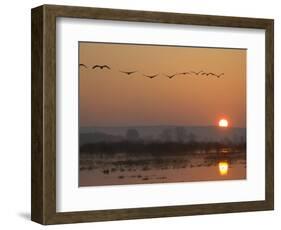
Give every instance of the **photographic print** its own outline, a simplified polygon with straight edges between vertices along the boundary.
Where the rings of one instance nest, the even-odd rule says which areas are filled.
[[[237,180],[246,179],[246,57],[247,49],[159,45],[79,42],[79,186],[94,186],[163,183],[226,180]]]
[[[31,83],[32,144],[31,149],[31,220],[44,225],[119,220],[273,210],[274,206],[274,19],[213,15],[184,14],[176,12],[162,12],[71,6],[43,5],[31,9],[31,56],[32,60]]]

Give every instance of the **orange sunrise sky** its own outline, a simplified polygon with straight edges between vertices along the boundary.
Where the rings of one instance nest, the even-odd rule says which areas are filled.
[[[95,43],[79,42],[79,63],[85,64],[88,68],[80,67],[79,74],[80,91],[79,96],[79,105],[80,127],[93,126],[139,126],[162,125],[207,126],[216,125],[221,118],[227,119],[231,127],[246,127],[246,49],[238,49],[211,48],[147,45],[100,43]],[[211,72],[216,74],[225,73],[220,77],[191,74],[177,75],[171,79],[165,76],[188,71],[198,71]],[[91,67],[97,64],[110,66],[111,70]],[[139,71],[130,75],[124,74],[119,71]],[[158,74],[158,76],[152,79],[143,76],[143,74],[150,75]]]

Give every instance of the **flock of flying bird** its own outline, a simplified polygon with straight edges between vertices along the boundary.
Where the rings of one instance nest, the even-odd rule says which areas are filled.
[[[205,76],[213,76],[219,78],[224,75],[224,73],[216,74],[211,72],[207,72],[200,70],[202,71],[195,72],[197,71],[182,72],[169,75],[167,74],[162,74],[170,79],[171,79],[178,75],[188,75]],[[111,67],[107,65],[95,65],[90,68],[92,69],[110,70],[111,70]],[[132,71],[125,71],[119,70],[119,72],[129,76],[139,72],[139,71],[136,70]],[[160,75],[159,73],[151,75],[144,74],[142,73],[143,76],[148,78],[152,79]],[[79,68],[80,67],[88,69],[89,68],[87,65],[83,64],[79,64]]]

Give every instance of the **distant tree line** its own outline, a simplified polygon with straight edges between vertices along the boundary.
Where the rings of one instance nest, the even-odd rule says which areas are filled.
[[[164,142],[169,142],[167,143],[174,142],[184,143],[188,142],[193,143],[199,141],[199,139],[193,132],[188,133],[185,127],[178,126],[178,127],[173,128],[169,128],[163,129],[162,133],[160,134],[159,138],[155,138]],[[128,129],[125,136],[125,140],[132,141],[139,141],[142,139],[137,129]],[[233,140],[232,141],[229,137],[225,137],[221,138],[220,142],[227,144],[232,144],[232,142],[238,143],[242,143],[246,142],[245,137],[241,136],[239,138],[236,134],[233,136]],[[149,141],[149,139],[145,138],[144,139],[144,140]],[[203,141],[201,140],[200,140],[201,143]],[[209,141],[204,141],[207,142]]]
[[[233,151],[246,151],[246,143],[235,143],[205,142],[196,142],[196,141],[184,143],[185,142],[145,142],[140,140],[135,142],[129,141],[113,142],[103,142],[87,144],[80,146],[80,152],[95,153],[106,153],[110,154],[119,153],[135,153],[137,154],[142,153],[159,154],[157,153],[166,154],[182,154],[191,153],[195,151],[203,151],[201,152],[215,151],[219,152],[221,150],[227,148],[231,149]]]

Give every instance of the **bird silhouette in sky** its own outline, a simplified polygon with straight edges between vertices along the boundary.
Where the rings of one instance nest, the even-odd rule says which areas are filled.
[[[179,73],[179,74],[183,75],[190,74],[190,72],[183,72]]]
[[[130,75],[136,73],[138,71],[121,71],[120,69],[120,72],[125,74]]]
[[[144,74],[142,75],[148,78],[152,79],[158,76],[158,74],[152,75],[146,75]]]
[[[79,68],[80,67],[88,68],[85,64],[79,64]]]
[[[91,68],[94,69],[98,68],[101,69],[110,69],[108,70],[112,69],[107,65],[95,65]]]
[[[177,75],[178,74],[169,75],[165,74],[165,76],[169,78],[170,79],[171,79]]]
[[[223,73],[222,73],[218,75],[214,75],[218,78],[219,78],[223,75],[225,74]]]
[[[210,76],[208,75],[214,76],[218,78],[220,78],[223,74],[224,76],[224,73],[218,74],[214,74],[216,73],[208,72],[210,73],[205,73],[205,75]]]
[[[191,72],[191,73],[195,73],[193,74],[198,75],[203,72],[202,70],[198,72],[192,71]]]

